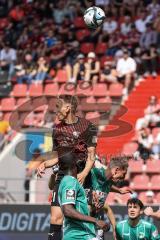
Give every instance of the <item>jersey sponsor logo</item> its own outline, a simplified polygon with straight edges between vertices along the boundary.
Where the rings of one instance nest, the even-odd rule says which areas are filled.
[[[140,232],[139,235],[139,239],[143,239],[144,240],[145,238],[145,234],[142,232]]]
[[[158,231],[156,229],[152,234],[152,235],[154,238],[158,236]]]
[[[75,200],[75,190],[66,190],[66,199],[69,200]]]

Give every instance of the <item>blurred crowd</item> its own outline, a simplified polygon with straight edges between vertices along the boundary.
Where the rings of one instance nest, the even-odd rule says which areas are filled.
[[[136,128],[138,145],[138,149],[135,155],[138,159],[139,155],[142,159],[147,160],[148,158],[159,159],[160,159],[160,104],[159,99],[155,96],[151,96],[147,107],[144,111],[144,117],[141,118],[137,120],[136,124]]]
[[[142,75],[146,76],[150,74],[156,77],[158,69],[158,58],[160,51],[160,4],[158,0],[129,1],[121,0],[100,0],[92,1],[84,0],[80,1],[72,0],[62,0],[58,1],[50,0],[43,1],[37,0],[0,0],[0,74],[6,75],[9,82],[16,75],[16,82],[20,84],[25,83],[29,84],[34,83],[43,83],[47,79],[54,79],[58,69],[66,69],[68,81],[77,83],[78,80],[88,81],[94,84],[99,81],[109,82],[120,82],[124,84],[124,94],[127,94],[131,81],[138,75]],[[105,10],[106,16],[105,23],[80,41],[77,38],[77,29],[75,25],[75,19],[83,16],[85,9],[93,5],[100,6]],[[104,42],[108,45],[106,51],[102,54],[96,54],[92,51],[87,54],[81,53],[81,45],[85,42],[93,43],[95,46],[99,43]],[[102,66],[101,59],[104,55],[110,57],[110,61],[105,61]]]

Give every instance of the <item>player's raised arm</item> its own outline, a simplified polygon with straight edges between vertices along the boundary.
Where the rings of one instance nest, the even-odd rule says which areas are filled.
[[[154,212],[152,208],[151,207],[147,207],[144,211],[144,214],[148,216],[150,216],[157,219],[158,220],[160,220],[160,210]]]
[[[112,226],[114,240],[118,239],[116,237],[115,226],[116,228],[116,222],[114,214],[110,206],[106,203],[104,205],[104,209],[107,214],[109,220]]]
[[[53,151],[52,154],[52,159],[47,160],[41,163],[37,169],[37,175],[38,177],[42,177],[45,172],[46,167],[47,168],[50,168],[57,164],[58,162],[58,155],[56,151]]]

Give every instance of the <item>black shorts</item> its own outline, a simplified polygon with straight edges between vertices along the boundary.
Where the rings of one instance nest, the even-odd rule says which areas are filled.
[[[58,173],[57,179],[54,187],[52,197],[51,206],[60,206],[58,199],[58,191],[60,183],[60,182],[62,179],[64,175],[65,174],[60,173],[60,174]],[[85,180],[84,184],[83,185],[84,189],[85,189],[88,205],[91,205],[92,203],[92,186],[91,177],[91,173],[89,173]]]

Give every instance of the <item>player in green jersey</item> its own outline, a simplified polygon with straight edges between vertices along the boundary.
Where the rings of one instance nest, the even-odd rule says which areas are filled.
[[[100,228],[104,229],[108,229],[108,225],[104,221],[98,220],[96,218],[89,216],[89,212],[86,195],[84,189],[77,179],[76,180],[77,175],[77,171],[75,163],[76,155],[72,153],[68,153],[61,157],[61,162],[63,165],[65,175],[61,181],[58,192],[58,197],[61,209],[64,215],[63,240],[80,240],[78,239],[89,240],[96,239],[95,228],[96,224]]]
[[[120,193],[121,194],[129,193],[132,191],[131,190],[127,188],[125,189],[121,189],[116,187],[115,184],[119,181],[124,179],[127,172],[128,166],[128,159],[124,156],[115,156],[117,157],[112,157],[108,166],[106,168],[104,165],[96,166],[99,165],[96,160],[95,163],[95,167],[91,170],[92,180],[92,187],[93,189],[96,193],[98,198],[98,202],[102,207],[99,212],[95,215],[98,219],[103,219],[104,214],[104,210],[107,215],[111,223],[113,232],[114,239],[116,239],[115,228],[115,223],[116,223],[114,215],[111,209],[108,205],[106,200],[107,196],[111,191]],[[97,228],[97,238],[100,240],[104,239],[103,235],[103,231],[101,229],[100,232]]]
[[[128,219],[125,220],[120,222],[116,225],[116,230],[117,240],[160,240],[160,237],[158,233],[157,229],[155,225],[146,221],[140,218],[143,213],[143,208],[144,208],[143,204],[139,199],[135,198],[132,199],[129,199],[127,204],[128,212]]]

